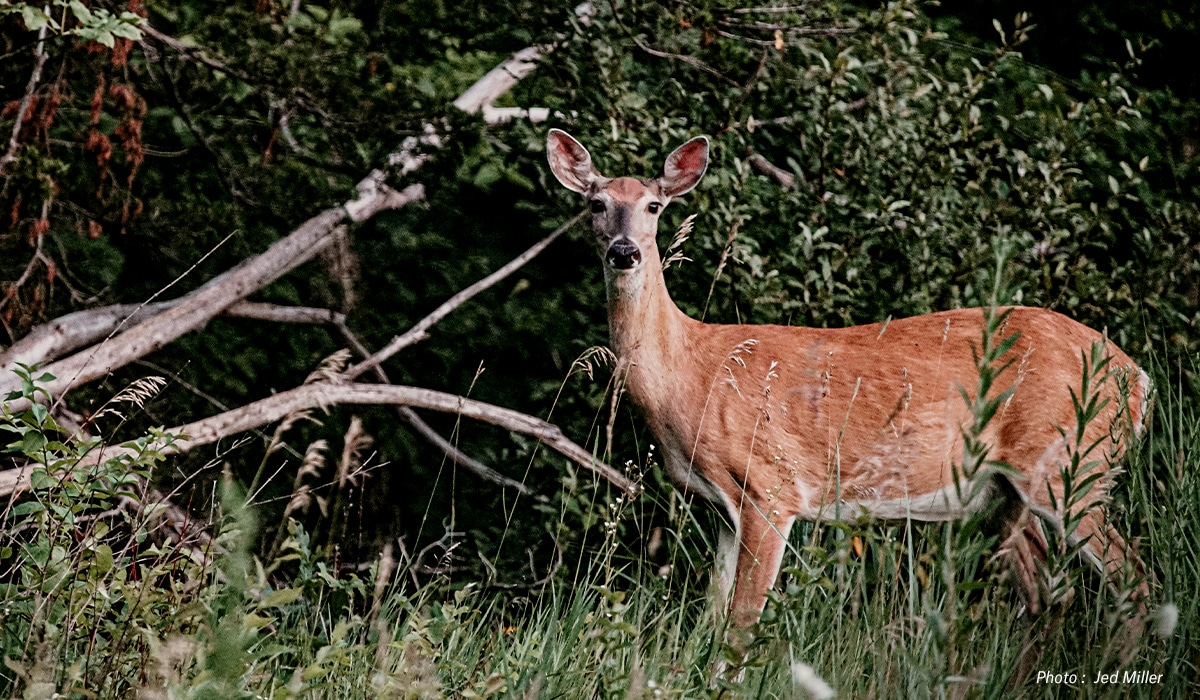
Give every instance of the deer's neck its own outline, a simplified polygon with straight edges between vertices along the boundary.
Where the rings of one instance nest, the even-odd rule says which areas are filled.
[[[627,372],[625,386],[635,403],[647,408],[671,393],[671,376],[688,369],[684,355],[689,336],[699,323],[686,316],[672,301],[666,288],[660,264],[654,256],[635,271],[624,273],[605,268],[610,331],[612,348]]]

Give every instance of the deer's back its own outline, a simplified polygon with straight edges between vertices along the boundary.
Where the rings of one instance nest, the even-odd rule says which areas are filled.
[[[974,351],[982,346],[983,310],[964,309],[843,329],[695,324],[692,329],[687,355],[692,361],[671,371],[669,397],[633,397],[647,407],[653,429],[667,452],[668,468],[678,481],[696,481],[693,471],[728,495],[744,492],[760,502],[799,512],[830,502],[837,491],[843,500],[897,501],[934,493],[952,483],[952,466],[962,461],[962,430],[972,419],[963,391],[973,398],[979,383]],[[1110,401],[1089,429],[1089,436],[1102,437],[1124,406],[1123,420],[1140,427],[1147,385],[1131,359],[1100,334],[1064,316],[1041,309],[1014,307],[995,341],[1019,332],[1020,336],[1001,362],[1011,362],[995,383],[992,396],[1016,386],[991,421],[983,437],[993,446],[992,456],[1028,473],[1041,461],[1043,472],[1051,469],[1048,458],[1060,436],[1058,426],[1072,430],[1076,419],[1069,391],[1078,393],[1084,371],[1080,353],[1103,341],[1115,375],[1097,389]]]

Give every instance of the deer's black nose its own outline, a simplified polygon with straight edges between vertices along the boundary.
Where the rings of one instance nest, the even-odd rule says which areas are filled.
[[[615,269],[626,270],[630,269],[636,265],[641,259],[641,255],[640,250],[637,245],[627,238],[622,238],[613,242],[610,246],[607,252],[607,260]]]

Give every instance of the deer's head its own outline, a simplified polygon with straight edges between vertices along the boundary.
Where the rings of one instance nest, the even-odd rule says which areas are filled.
[[[699,182],[707,167],[709,144],[706,136],[698,136],[685,143],[669,155],[659,176],[651,179],[640,179],[629,177],[606,178],[596,169],[587,149],[563,130],[550,129],[547,142],[547,155],[552,172],[563,186],[589,198],[597,247],[606,268],[606,273],[619,275],[640,270],[647,263],[659,264],[656,236],[659,215],[672,199],[692,190]]]

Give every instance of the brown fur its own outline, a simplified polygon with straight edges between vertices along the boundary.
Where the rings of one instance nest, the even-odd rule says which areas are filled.
[[[665,285],[655,239],[658,219],[634,207],[662,195],[635,178],[603,179],[597,172],[588,194],[611,198],[609,209],[593,217],[601,258],[614,239],[630,240],[640,248],[643,262],[633,270],[607,270],[610,332],[630,399],[642,409],[663,450],[665,466],[675,481],[724,508],[738,537],[732,608],[736,625],[754,622],[777,575],[789,528],[795,519],[826,519],[886,511],[886,502],[907,500],[914,520],[944,520],[957,516],[937,494],[954,483],[954,469],[963,459],[963,429],[973,420],[960,388],[972,391],[979,383],[972,348],[979,346],[985,315],[981,309],[962,309],[842,329],[820,329],[766,325],[712,325],[690,319],[672,302]],[[982,435],[991,448],[989,458],[1006,462],[1021,474],[1008,485],[1030,507],[1054,514],[1047,487],[1062,496],[1060,468],[1070,461],[1058,427],[1073,432],[1075,416],[1069,390],[1078,392],[1083,372],[1081,353],[1101,341],[1113,370],[1130,372],[1128,404],[1122,402],[1115,380],[1098,387],[1109,403],[1087,427],[1083,444],[1100,443],[1093,456],[1107,472],[1125,451],[1125,426],[1141,429],[1146,396],[1137,365],[1100,334],[1060,314],[1038,308],[1013,308],[1000,335],[1021,334],[1004,359],[1013,361],[996,382],[996,393],[1016,387]],[[1034,560],[1045,555],[1045,543],[1026,514],[1012,519],[1005,545],[1012,552],[1013,570],[1032,607],[1037,606]],[[1090,509],[1076,533],[1109,574],[1116,575],[1127,557],[1125,544],[1105,521],[1102,509]],[[1107,495],[1108,475],[1077,508],[1088,509]],[[704,170],[692,154],[679,160]]]

